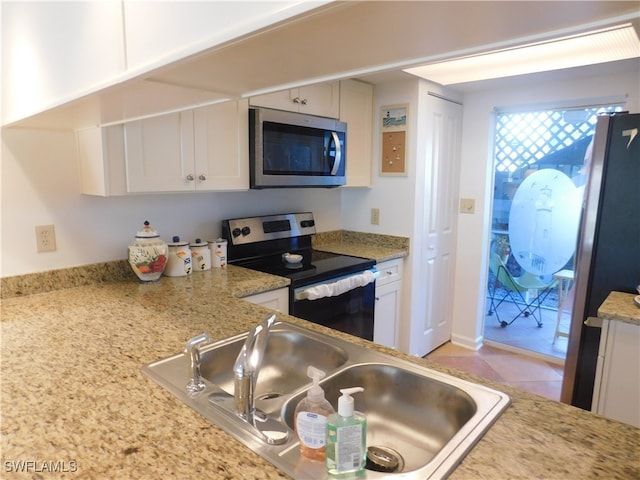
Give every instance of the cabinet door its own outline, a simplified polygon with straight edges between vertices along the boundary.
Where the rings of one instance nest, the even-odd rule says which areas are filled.
[[[347,187],[371,187],[372,161],[373,109],[373,85],[354,80],[340,81],[340,120],[348,124],[346,160],[347,158]]]
[[[340,82],[336,81],[332,82],[327,82],[294,89],[281,91],[259,96],[253,97],[250,100],[251,105],[256,106],[303,113],[333,118],[339,118],[340,110]]]
[[[333,118],[339,118],[340,114],[340,83],[337,81],[311,85],[299,88],[292,100],[298,102],[300,112],[315,115]]]
[[[251,97],[250,102],[252,106],[271,108],[281,110],[299,112],[299,105],[293,102],[293,98],[297,95],[297,89],[294,90],[285,90],[259,96]]]
[[[215,190],[247,190],[249,186],[248,131],[248,100],[241,100],[222,103],[200,108],[194,110],[194,136],[196,189],[200,191]]]
[[[184,111],[143,119],[125,124],[125,144],[127,180],[127,190],[132,193],[145,192],[193,191],[195,187],[193,126],[193,111]]]
[[[280,289],[264,292],[246,297],[243,297],[243,300],[270,308],[284,314],[289,314],[289,291],[286,287]]]
[[[615,419],[640,428],[640,350],[638,346],[640,342],[640,326],[635,324],[627,323],[621,321],[605,320],[603,326],[598,363],[592,410],[607,417]]]
[[[376,287],[376,297],[374,327],[374,342],[392,348],[397,348],[396,327],[400,312],[401,290],[401,282],[397,281]]]

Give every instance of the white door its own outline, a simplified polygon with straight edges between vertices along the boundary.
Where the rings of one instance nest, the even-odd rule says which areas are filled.
[[[423,324],[417,329],[413,329],[412,342],[420,342],[419,348],[413,350],[428,353],[450,339],[452,325],[458,192],[462,112],[462,105],[427,94],[427,119],[424,133],[426,137],[426,164],[424,180],[425,196],[423,232],[422,265],[425,304]]]

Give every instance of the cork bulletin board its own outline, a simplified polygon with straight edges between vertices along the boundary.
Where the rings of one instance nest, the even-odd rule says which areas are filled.
[[[381,107],[381,150],[380,175],[399,176],[407,175],[406,164],[407,122],[408,104],[403,105],[385,106]]]

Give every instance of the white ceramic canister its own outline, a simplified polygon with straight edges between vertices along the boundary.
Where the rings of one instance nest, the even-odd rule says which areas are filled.
[[[148,221],[145,220],[143,228],[136,233],[135,241],[128,246],[128,259],[130,266],[142,282],[158,281],[166,267],[167,259],[167,244],[161,240],[157,231],[151,227]]]
[[[190,248],[192,253],[193,272],[211,270],[211,253],[209,249],[209,243],[198,238],[194,242],[190,244]]]
[[[192,274],[192,255],[188,242],[181,242],[179,236],[174,236],[171,243],[168,243],[168,257],[167,266],[164,272],[164,275],[169,276],[184,276]]]
[[[227,240],[220,238],[209,243],[211,251],[212,265],[215,268],[226,268],[227,260]]]

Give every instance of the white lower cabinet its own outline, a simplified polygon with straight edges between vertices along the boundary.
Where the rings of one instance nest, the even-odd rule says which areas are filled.
[[[375,299],[376,297],[374,320],[374,342],[389,347],[396,349],[398,348],[398,337],[397,332],[401,311],[403,258],[379,263],[376,267],[380,273],[376,282]]]
[[[640,428],[640,325],[628,323],[621,321],[603,319],[596,371],[592,404],[592,412],[635,426]]]
[[[249,296],[242,298],[245,300],[255,304],[261,305],[284,314],[289,314],[289,288],[282,288],[280,289],[272,290]]]
[[[248,100],[221,103],[142,119],[114,126],[93,128],[76,132],[83,193],[103,196],[142,193],[249,190],[248,133]]]

